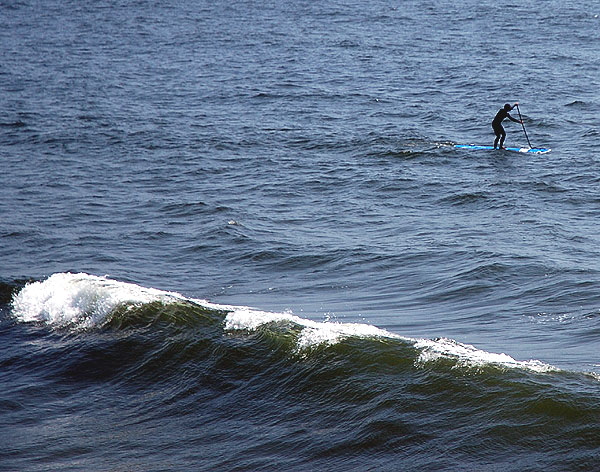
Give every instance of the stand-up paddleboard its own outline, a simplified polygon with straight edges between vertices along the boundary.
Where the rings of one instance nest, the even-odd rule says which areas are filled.
[[[526,148],[508,147],[503,149],[508,151],[524,153],[543,154],[547,153],[551,151],[551,149],[541,148]],[[455,144],[454,147],[463,149],[476,150],[494,150],[494,146],[480,145],[474,145],[470,144],[468,145],[459,144]]]

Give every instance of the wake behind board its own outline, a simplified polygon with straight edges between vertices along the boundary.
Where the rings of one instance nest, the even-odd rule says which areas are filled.
[[[503,150],[524,153],[543,154],[547,153],[551,151],[551,149],[541,148],[524,148],[508,147]],[[454,147],[463,149],[478,150],[494,150],[494,146],[480,145],[469,145],[455,144]]]

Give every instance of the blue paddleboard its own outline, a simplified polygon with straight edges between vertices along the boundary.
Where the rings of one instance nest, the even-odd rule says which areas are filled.
[[[527,153],[542,154],[547,153],[551,151],[551,149],[541,148],[523,148],[509,147],[504,150],[523,153]],[[481,145],[469,145],[455,144],[456,149],[457,148],[475,150],[494,150],[493,146]]]

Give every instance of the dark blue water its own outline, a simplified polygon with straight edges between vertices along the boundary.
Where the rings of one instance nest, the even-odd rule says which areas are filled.
[[[599,5],[595,2],[412,2],[251,2],[68,2],[27,0],[0,2],[0,445],[1,471],[96,470],[499,470],[597,470],[600,453],[600,155],[598,151],[600,100]],[[455,143],[493,144],[491,120],[502,104],[518,102],[531,145],[553,149],[542,155],[456,149]],[[528,146],[521,125],[506,121],[507,146]]]

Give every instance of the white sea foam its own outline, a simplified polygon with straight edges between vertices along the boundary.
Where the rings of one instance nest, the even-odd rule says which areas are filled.
[[[302,328],[297,342],[298,349],[302,350],[319,345],[332,345],[350,337],[399,339],[411,343],[420,351],[416,363],[422,365],[442,359],[450,359],[456,361],[457,366],[474,368],[489,365],[528,370],[536,372],[550,372],[560,370],[555,367],[537,360],[519,361],[504,353],[494,353],[481,350],[471,345],[461,343],[454,340],[445,338],[433,339],[414,339],[400,336],[385,330],[367,324],[320,322],[304,319],[294,315],[256,311],[246,307],[227,307],[233,311],[227,315],[225,326],[227,330],[255,330],[263,325],[271,323],[288,322],[296,324]]]
[[[45,280],[28,284],[13,298],[13,315],[19,320],[25,322],[44,322],[58,326],[74,326],[78,328],[87,328],[102,324],[113,311],[123,304],[140,305],[157,301],[168,303],[180,301],[187,301],[208,308],[227,312],[223,328],[227,331],[254,331],[265,325],[273,323],[289,323],[300,329],[297,339],[297,349],[301,351],[320,345],[332,345],[350,337],[367,338],[382,338],[402,340],[413,345],[420,352],[416,362],[421,365],[444,358],[455,360],[458,366],[475,367],[492,364],[508,368],[517,368],[540,372],[557,371],[555,367],[536,360],[519,361],[504,353],[498,354],[477,349],[473,346],[445,338],[435,339],[414,339],[403,337],[368,324],[308,320],[290,313],[278,313],[256,310],[249,307],[214,304],[204,300],[187,298],[177,293],[142,287],[136,284],[116,281],[108,278],[85,274],[57,273]]]
[[[598,381],[600,381],[600,373],[594,372],[588,372],[587,375],[594,379]]]
[[[174,293],[145,288],[134,284],[122,282],[82,273],[75,274],[69,273],[57,273],[43,281],[28,284],[12,299],[13,315],[22,322],[46,322],[50,324],[61,326],[67,325],[87,328],[104,322],[107,316],[119,306],[126,303],[137,304],[144,304],[159,300],[167,300],[183,299],[181,295]]]
[[[445,338],[437,339],[423,339],[415,340],[415,347],[421,350],[419,357],[417,362],[422,364],[435,361],[442,358],[456,359],[458,366],[469,367],[477,367],[487,365],[495,365],[508,368],[518,368],[538,372],[548,372],[560,370],[555,367],[537,360],[519,361],[504,353],[493,353],[481,350],[471,345],[460,343],[454,340]]]
[[[366,324],[323,322],[312,321],[289,313],[277,313],[257,311],[247,307],[231,307],[227,307],[230,311],[225,320],[225,330],[246,330],[253,331],[266,324],[287,322],[299,326],[301,330],[297,343],[300,350],[323,344],[331,345],[351,336],[362,337],[398,337],[385,330]]]

